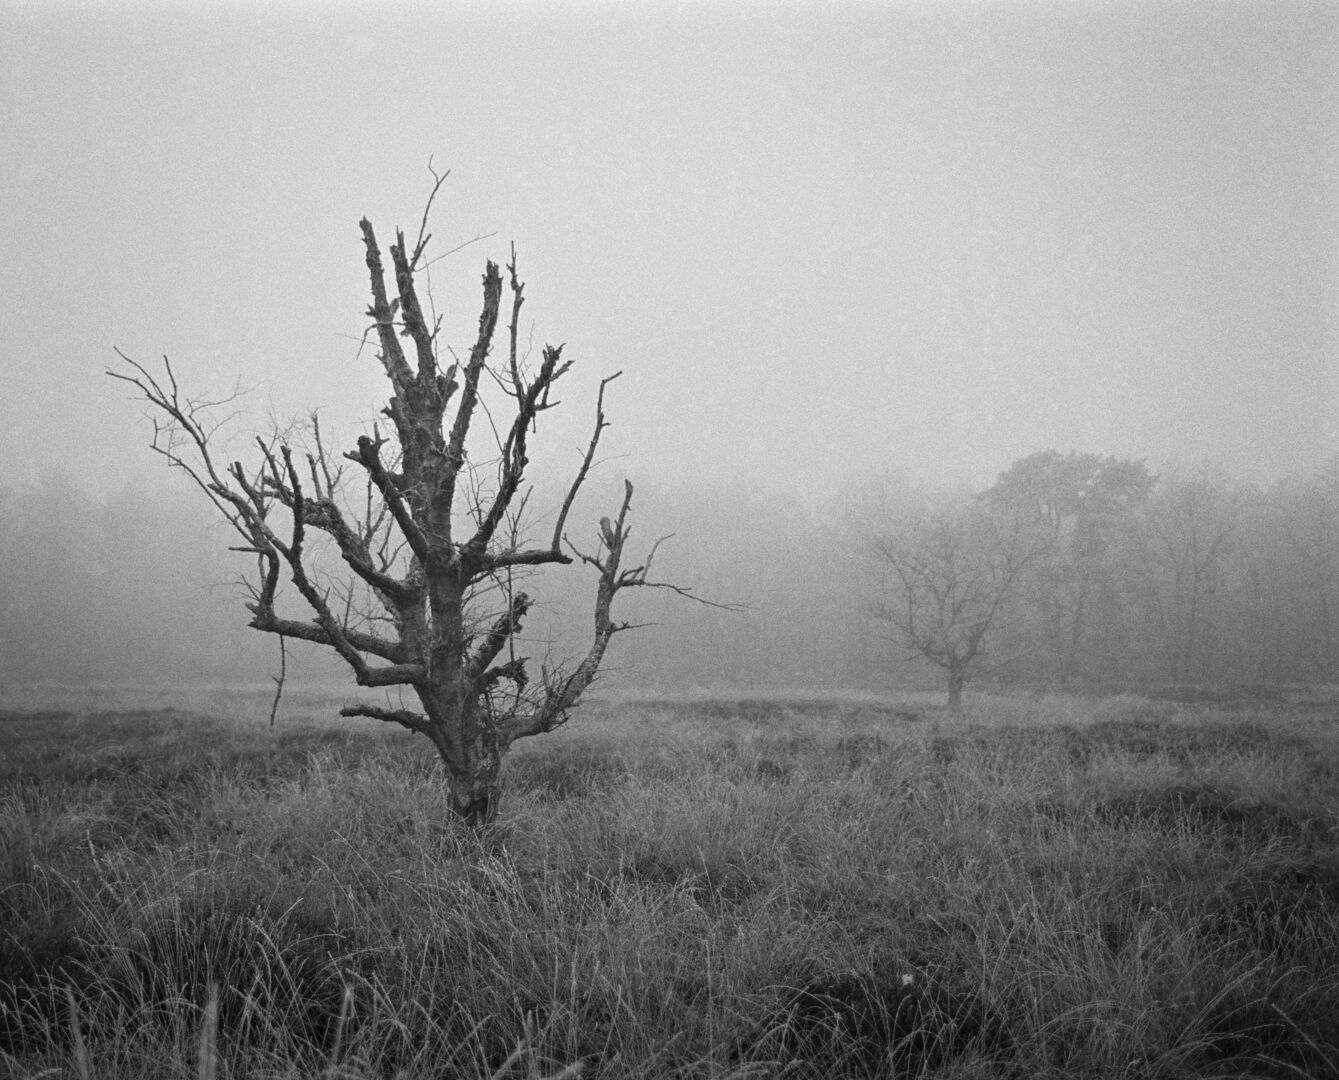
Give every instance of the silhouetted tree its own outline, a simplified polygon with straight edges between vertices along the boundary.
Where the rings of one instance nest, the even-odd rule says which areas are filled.
[[[918,656],[943,669],[947,680],[949,712],[960,714],[962,693],[975,665],[986,655],[987,636],[997,627],[1006,604],[1015,596],[1025,570],[1043,556],[1052,543],[1048,534],[1018,515],[992,513],[979,504],[941,506],[913,519],[894,532],[872,539],[871,552],[876,561],[890,570],[889,597],[873,606],[873,617],[891,625],[902,643]]]
[[[1297,651],[1310,678],[1332,682],[1336,671],[1336,629],[1334,623],[1339,604],[1336,598],[1339,581],[1336,569],[1339,564],[1339,458],[1315,475],[1297,484],[1280,484],[1274,493],[1275,511],[1285,539],[1285,550],[1275,560],[1291,566],[1301,594],[1292,616],[1303,636],[1303,643]]]
[[[390,428],[361,435],[343,458],[354,465],[355,484],[313,417],[303,453],[286,437],[257,439],[258,453],[250,466],[217,458],[212,408],[183,394],[166,359],[161,378],[118,351],[129,370],[108,372],[138,387],[155,417],[154,449],[187,474],[242,538],[238,549],[257,556],[257,573],[249,583],[250,627],[331,648],[345,661],[362,687],[410,689],[420,706],[349,704],[341,713],[392,722],[430,738],[446,768],[455,812],[473,826],[490,822],[497,812],[502,757],[516,740],[558,728],[595,677],[612,636],[629,625],[613,618],[613,600],[627,586],[681,588],[647,579],[656,544],[640,564],[624,568],[633,490],[626,481],[621,506],[601,523],[593,551],[579,551],[564,535],[568,515],[592,464],[606,422],[603,397],[613,374],[600,383],[592,434],[545,543],[533,544],[523,538],[528,439],[541,413],[555,405],[553,388],[572,366],[560,346],[547,346],[533,371],[517,352],[523,288],[513,255],[507,268],[511,300],[507,351],[499,362],[489,363],[505,285],[497,264],[487,262],[477,337],[465,360],[442,366],[438,330],[424,312],[416,279],[424,269],[428,212],[445,176],[438,178],[413,247],[399,230],[389,250],[395,298],[388,297],[382,253],[369,220],[360,221],[371,295],[370,317],[392,394],[383,411]],[[516,650],[517,636],[533,601],[515,582],[526,569],[576,561],[597,571],[592,641],[583,657],[533,673]],[[508,423],[496,404],[488,410],[497,455],[488,467],[472,465],[466,441],[488,385],[510,400]],[[306,613],[295,618],[279,610],[280,580],[287,573]]]
[[[1156,597],[1161,617],[1167,673],[1173,683],[1187,683],[1197,678],[1204,636],[1211,627],[1210,603],[1224,586],[1227,546],[1236,526],[1238,499],[1221,473],[1207,464],[1189,474],[1174,471],[1163,478],[1146,514],[1148,559],[1146,564],[1155,576]]]
[[[1032,599],[1041,612],[1041,626],[1052,641],[1053,664],[1062,682],[1095,675],[1089,657],[1109,662],[1116,649],[1113,639],[1120,619],[1122,583],[1113,550],[1120,531],[1131,526],[1134,514],[1148,499],[1156,482],[1143,461],[1072,451],[1064,456],[1053,449],[1036,453],[1013,463],[981,497],[989,505],[1029,519],[1050,532],[1055,541],[1045,570],[1032,576]]]

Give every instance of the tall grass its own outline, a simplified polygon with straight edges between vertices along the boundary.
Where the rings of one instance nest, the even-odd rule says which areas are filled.
[[[570,729],[524,745],[509,762],[504,820],[479,836],[455,825],[432,758],[413,741],[376,729],[305,723],[293,730],[171,712],[109,716],[10,716],[0,721],[0,1058],[14,1077],[553,1077],[1178,1077],[1339,1075],[1339,750],[1323,703],[1237,710],[1128,699],[1034,697],[979,699],[965,723],[950,724],[922,701],[640,702],[593,707]]]

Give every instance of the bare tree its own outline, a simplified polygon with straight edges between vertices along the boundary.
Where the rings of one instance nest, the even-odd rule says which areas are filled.
[[[627,481],[618,511],[600,521],[595,549],[579,552],[564,535],[569,512],[591,468],[606,421],[603,398],[614,374],[600,382],[592,434],[545,543],[523,540],[528,439],[541,413],[556,405],[552,389],[572,367],[561,346],[546,346],[534,371],[518,353],[519,319],[524,297],[513,253],[509,264],[510,318],[505,357],[489,362],[505,289],[498,265],[487,262],[477,336],[466,359],[441,366],[440,321],[425,314],[417,281],[425,269],[428,213],[445,176],[438,177],[412,249],[400,230],[389,249],[396,297],[388,297],[381,249],[368,219],[360,222],[371,293],[370,317],[392,394],[383,411],[390,428],[360,435],[342,460],[332,454],[314,416],[303,448],[288,436],[259,439],[252,464],[219,459],[216,404],[185,396],[165,358],[161,377],[119,351],[126,368],[108,373],[137,387],[154,417],[153,449],[187,474],[242,538],[236,549],[257,557],[256,575],[247,582],[251,628],[331,648],[348,664],[360,686],[402,690],[398,700],[345,706],[340,712],[394,723],[430,738],[446,768],[455,812],[470,825],[488,824],[498,812],[500,762],[514,741],[561,726],[597,674],[611,638],[630,624],[615,620],[611,609],[620,590],[640,586],[687,590],[647,579],[658,540],[640,564],[625,566],[633,488]],[[533,600],[515,584],[528,568],[582,562],[597,571],[592,640],[584,656],[531,673],[516,641]],[[467,442],[481,407],[489,419],[497,456],[486,466],[472,464]],[[508,426],[482,402],[488,386],[510,400]],[[297,593],[298,615],[281,610],[281,578],[287,575]]]
[[[1065,455],[1049,449],[1015,461],[981,497],[986,504],[1004,512],[1016,514],[1050,532],[1054,541],[1047,571],[1030,575],[1043,631],[1055,670],[1064,684],[1096,676],[1115,651],[1111,637],[1119,625],[1120,591],[1114,576],[1114,556],[1122,531],[1131,529],[1138,510],[1146,503],[1155,483],[1144,462],[1072,451]]]
[[[910,652],[943,669],[947,679],[949,713],[960,716],[963,690],[975,665],[986,655],[987,636],[999,623],[1003,608],[1018,590],[1024,570],[1049,550],[1050,537],[1015,514],[1005,517],[974,504],[947,506],[927,511],[896,532],[872,539],[871,552],[876,561],[892,571],[888,598],[874,604],[872,615],[889,624]]]
[[[1339,637],[1336,626],[1339,553],[1339,458],[1311,477],[1285,479],[1268,492],[1238,492],[1243,526],[1233,538],[1235,577],[1246,582],[1236,590],[1250,613],[1246,618],[1254,633],[1255,668],[1264,669],[1263,658],[1269,655],[1274,679],[1333,681]],[[1269,582],[1267,601],[1262,594],[1261,578]]]
[[[1168,675],[1174,684],[1191,683],[1198,675],[1205,636],[1213,630],[1212,608],[1224,585],[1226,557],[1239,517],[1238,501],[1220,469],[1207,463],[1190,473],[1168,469],[1146,514],[1150,555],[1147,565],[1154,577],[1154,596],[1160,611],[1167,648]]]

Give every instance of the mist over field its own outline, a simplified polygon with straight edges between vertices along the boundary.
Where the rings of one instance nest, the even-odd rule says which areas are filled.
[[[1334,464],[1339,441],[1339,364],[1335,364],[1339,46],[1332,6],[1286,2],[1121,7],[1074,4],[603,5],[405,6],[373,16],[359,5],[68,8],[0,5],[0,168],[9,256],[0,263],[0,363],[14,388],[0,400],[0,684],[265,680],[277,665],[275,643],[246,631],[236,581],[249,567],[198,495],[149,451],[144,405],[104,375],[119,349],[144,364],[167,354],[186,394],[220,400],[243,388],[227,453],[316,409],[336,455],[369,430],[389,392],[367,336],[367,277],[356,224],[366,213],[384,238],[418,227],[434,170],[452,170],[425,228],[433,234],[425,283],[443,349],[464,356],[475,328],[483,263],[517,258],[528,296],[520,337],[534,357],[550,341],[577,365],[534,435],[532,523],[542,534],[581,455],[600,378],[612,373],[607,439],[567,531],[590,544],[625,475],[635,480],[634,541],[675,534],[657,553],[657,574],[740,611],[700,607],[663,593],[625,598],[627,619],[651,625],[616,639],[605,678],[628,688],[882,688],[932,684],[939,677],[871,616],[890,581],[868,550],[928,498],[981,493],[1014,463],[1047,450],[1146,464],[1159,485],[1089,557],[1073,543],[1080,514],[1056,523],[1065,558],[1033,577],[976,678],[1125,688],[1180,681],[1332,679],[1334,672]],[[592,600],[579,572],[536,581],[525,646],[538,658],[576,633]],[[295,645],[291,678],[343,679],[326,659]],[[1184,573],[1204,529],[1216,537],[1212,564]]]
[[[1116,690],[1152,688],[1180,683],[1328,682],[1334,679],[1339,650],[1339,584],[1333,571],[1339,526],[1339,476],[1333,466],[1265,487],[1241,484],[1218,471],[1170,466],[1160,471],[1151,501],[1125,515],[1098,563],[1083,562],[1094,582],[1077,659],[1070,655],[1077,564],[1065,538],[1048,567],[1027,580],[978,675],[987,682]],[[634,507],[638,541],[673,533],[656,556],[656,575],[739,610],[708,608],[668,593],[620,598],[620,617],[646,626],[615,637],[601,684],[611,692],[896,690],[939,687],[943,678],[873,613],[895,581],[890,567],[873,558],[871,542],[914,517],[928,494],[886,475],[822,494],[762,495],[717,486],[673,487],[638,478]],[[11,693],[26,685],[265,683],[280,670],[276,639],[248,629],[241,577],[254,574],[254,558],[226,550],[236,539],[188,485],[94,495],[53,473],[37,484],[7,494],[0,534],[0,652],[5,658],[3,684]],[[586,567],[551,568],[524,586],[540,599],[516,646],[535,662],[580,651],[589,636],[595,577]],[[346,668],[319,647],[290,641],[287,678],[356,692]],[[573,520],[572,537],[593,543],[600,491],[610,488],[608,465]],[[1183,559],[1213,541],[1216,545],[1192,596]],[[534,500],[538,532],[562,489],[556,482]],[[1175,667],[1188,628],[1198,639],[1187,669]],[[1191,626],[1182,610],[1191,598],[1198,604]]]

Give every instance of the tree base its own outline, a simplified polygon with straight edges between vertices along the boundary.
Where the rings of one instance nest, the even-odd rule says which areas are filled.
[[[480,794],[477,794],[465,801],[455,800],[453,804],[457,815],[463,822],[472,828],[480,828],[490,824],[496,819],[499,801],[499,792],[494,788]]]

